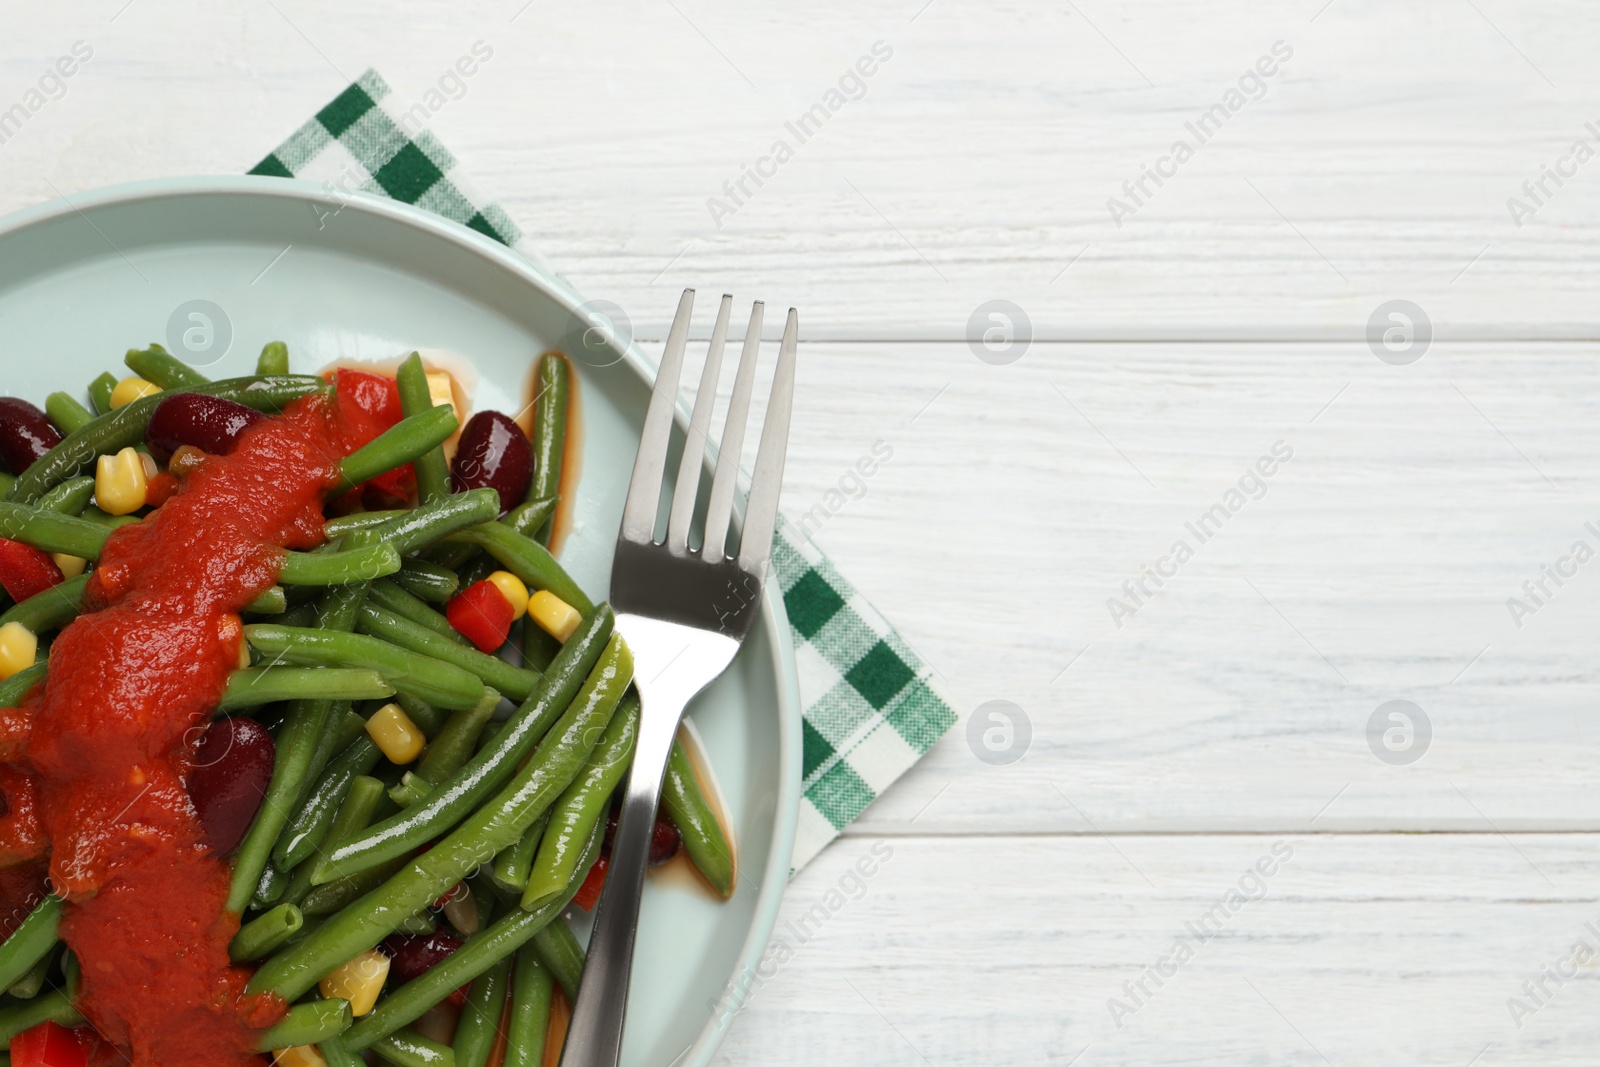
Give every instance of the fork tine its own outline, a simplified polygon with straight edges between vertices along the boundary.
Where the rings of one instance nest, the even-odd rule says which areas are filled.
[[[764,576],[774,533],[788,441],[797,348],[798,316],[795,308],[789,311],[762,432],[762,436],[748,500],[738,560],[741,569]]]
[[[719,447],[718,460],[708,504],[702,555],[703,560],[720,563],[726,556],[725,548],[747,422],[755,370],[758,359],[765,304],[757,300],[753,305],[742,353]]]
[[[622,520],[621,538],[641,544],[652,543],[678,386],[693,306],[694,290],[686,289],[682,295],[665,345],[656,380],[646,413]]]
[[[694,404],[689,430],[680,461],[669,518],[666,546],[674,554],[687,555],[689,534],[700,479],[699,474],[705,453],[708,430],[720,375],[721,366],[733,297],[724,293],[708,347],[704,366]]]

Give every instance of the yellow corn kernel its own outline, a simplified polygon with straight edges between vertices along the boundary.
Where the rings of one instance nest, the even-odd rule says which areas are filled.
[[[278,1067],[329,1067],[316,1045],[303,1045],[274,1050],[273,1054],[274,1062]]]
[[[121,449],[116,455],[101,455],[97,462],[95,486],[95,502],[103,510],[112,515],[127,515],[145,506],[148,482],[140,453],[132,446]]]
[[[156,460],[150,453],[141,451],[138,454],[147,479],[153,478],[160,472],[160,468]]]
[[[497,570],[487,576],[486,580],[493,584],[512,608],[514,620],[522,618],[527,611],[530,595],[526,586],[519,578],[507,571]]]
[[[548,591],[540,590],[530,596],[527,605],[527,614],[543,629],[564,643],[571,636],[581,621],[581,613]]]
[[[52,558],[66,579],[79,576],[84,572],[87,562],[85,558],[62,553],[52,553]]]
[[[322,978],[319,983],[319,990],[325,998],[336,998],[349,1000],[352,1016],[363,1017],[373,1009],[390,970],[390,957],[375,949],[358,955]]]
[[[425,376],[429,390],[430,402],[435,406],[449,404],[455,412],[459,421],[460,412],[456,405],[452,379],[448,373],[440,371],[438,372],[426,372]]]
[[[416,759],[424,747],[425,736],[399,705],[391,703],[382,707],[366,721],[366,730],[370,738],[390,761],[397,765],[405,765]]]
[[[118,382],[111,393],[110,402],[112,409],[116,409],[142,398],[161,392],[160,388],[153,383],[138,377],[129,377]]]
[[[7,679],[35,663],[38,643],[36,635],[20,622],[13,621],[0,626],[0,680]]]

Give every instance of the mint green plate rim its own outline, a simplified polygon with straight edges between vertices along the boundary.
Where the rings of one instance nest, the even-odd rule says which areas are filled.
[[[251,176],[172,178],[121,184],[75,194],[0,217],[0,264],[17,238],[37,228],[76,217],[96,227],[95,216],[124,207],[211,197],[260,198],[264,201],[302,203],[312,213],[333,208],[422,234],[462,251],[564,310],[574,323],[590,323],[578,312],[585,298],[565,282],[497,242],[466,227],[397,201],[364,193],[331,192],[324,186],[300,180]],[[770,645],[779,748],[771,847],[761,875],[759,894],[742,949],[719,994],[746,988],[754,978],[773,931],[789,870],[801,794],[801,707],[794,651],[781,594],[770,584],[765,588],[759,626]],[[723,1011],[720,1001],[694,1042],[669,1062],[674,1067],[701,1067],[710,1061],[743,1004]],[[643,385],[646,398],[655,373],[655,363],[631,340],[620,346],[609,332],[606,342]],[[425,264],[383,263],[383,267],[425,278],[432,273]],[[28,282],[25,268],[0,279],[0,292]],[[171,245],[206,242],[204,233],[173,234]],[[678,435],[684,434],[690,412],[680,397],[677,409]],[[106,237],[104,254],[121,253]],[[5,324],[0,321],[0,344],[5,342]],[[107,352],[107,367],[113,367],[114,352]],[[520,382],[504,388],[521,390]]]

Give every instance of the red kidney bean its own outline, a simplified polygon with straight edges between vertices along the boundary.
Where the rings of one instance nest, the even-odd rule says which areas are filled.
[[[401,982],[411,981],[445,959],[462,946],[463,942],[448,931],[441,929],[427,935],[393,934],[380,942],[379,950],[391,958],[391,974]]]
[[[228,399],[195,393],[178,393],[163,400],[151,415],[146,432],[146,442],[152,454],[164,462],[181,445],[192,445],[212,455],[224,455],[232,451],[243,431],[263,417],[259,412]]]
[[[462,431],[452,469],[452,488],[455,493],[485,487],[494,488],[500,495],[502,514],[522,503],[531,483],[533,462],[532,448],[523,432],[511,418],[499,412],[485,411],[473,415]]]
[[[660,866],[675,857],[681,845],[681,834],[671,822],[658,817],[653,829],[648,863],[650,867]]]
[[[275,764],[275,743],[266,728],[248,718],[226,717],[213,721],[201,735],[187,783],[188,791],[212,847],[224,855],[231,853],[240,843],[261,806]]]
[[[28,401],[14,397],[0,397],[0,458],[13,473],[19,475],[62,440],[62,435],[41,409]]]

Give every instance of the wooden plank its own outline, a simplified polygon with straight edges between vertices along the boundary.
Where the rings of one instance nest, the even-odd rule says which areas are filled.
[[[865,832],[1147,832],[1234,829],[1600,829],[1592,778],[1600,563],[1583,564],[1559,589],[1542,575],[1581,542],[1600,551],[1596,509],[1600,350],[1584,345],[1438,345],[1409,368],[1383,364],[1361,345],[1036,345],[1014,366],[988,367],[961,345],[817,345],[806,348],[784,506],[939,671],[966,715],[990,700],[1013,701],[1031,721],[1031,743],[1021,761],[995,766],[977,759],[962,723],[865,815]],[[1368,743],[1367,725],[1382,704],[1412,700],[1432,722],[1430,747],[1410,765],[1383,762]],[[1294,455],[1203,544],[1187,526],[1219,503],[1279,441]],[[1151,598],[1131,599],[1123,588],[1184,539],[1195,553]],[[850,474],[875,446],[892,454],[869,479]],[[1512,616],[1510,598],[1534,606],[1522,583],[1545,582],[1536,612]],[[1138,611],[1113,621],[1111,597]]]
[[[887,1064],[1218,1064],[1588,1064],[1598,1039],[1600,894],[1593,835],[1296,836],[1225,837],[844,839],[798,877],[786,897],[766,976],[754,985],[717,1063],[798,1065],[867,1062]],[[1522,987],[1549,966],[1577,977],[1546,981],[1540,1004]],[[1569,967],[1576,942],[1589,947],[1582,963]],[[861,859],[875,872],[864,878],[852,866]],[[1133,1009],[1111,1013],[1112,999]]]
[[[628,6],[601,18],[585,7],[486,3],[409,6],[402,18],[377,0],[326,7],[295,0],[244,10],[183,0],[143,0],[94,21],[67,7],[34,11],[0,51],[0,110],[22,100],[77,39],[95,56],[0,147],[3,211],[119,180],[244,170],[369,64],[381,69],[404,104],[428,103],[428,124],[583,290],[626,307],[640,336],[660,337],[678,287],[726,288],[805,308],[808,338],[961,338],[977,305],[1002,296],[1024,307],[1039,338],[1360,338],[1377,305],[1397,296],[1419,302],[1443,336],[1596,337],[1598,165],[1584,164],[1559,188],[1546,179],[1542,206],[1521,189],[1591,133],[1599,75],[1588,53],[1600,12],[1579,0],[1536,5],[1307,0],[1299,5],[1162,0],[1126,6],[1098,0],[1036,11],[996,0],[757,10],[722,0]],[[1203,145],[1188,129],[1281,41],[1294,53]],[[803,143],[785,126],[818,104],[879,40],[894,54]],[[1106,204],[1184,138],[1195,155],[1117,226]],[[707,206],[784,137],[795,153],[726,217]],[[469,79],[452,70],[479,40],[494,53]],[[1506,204],[1515,195],[1537,209],[1519,228]]]

